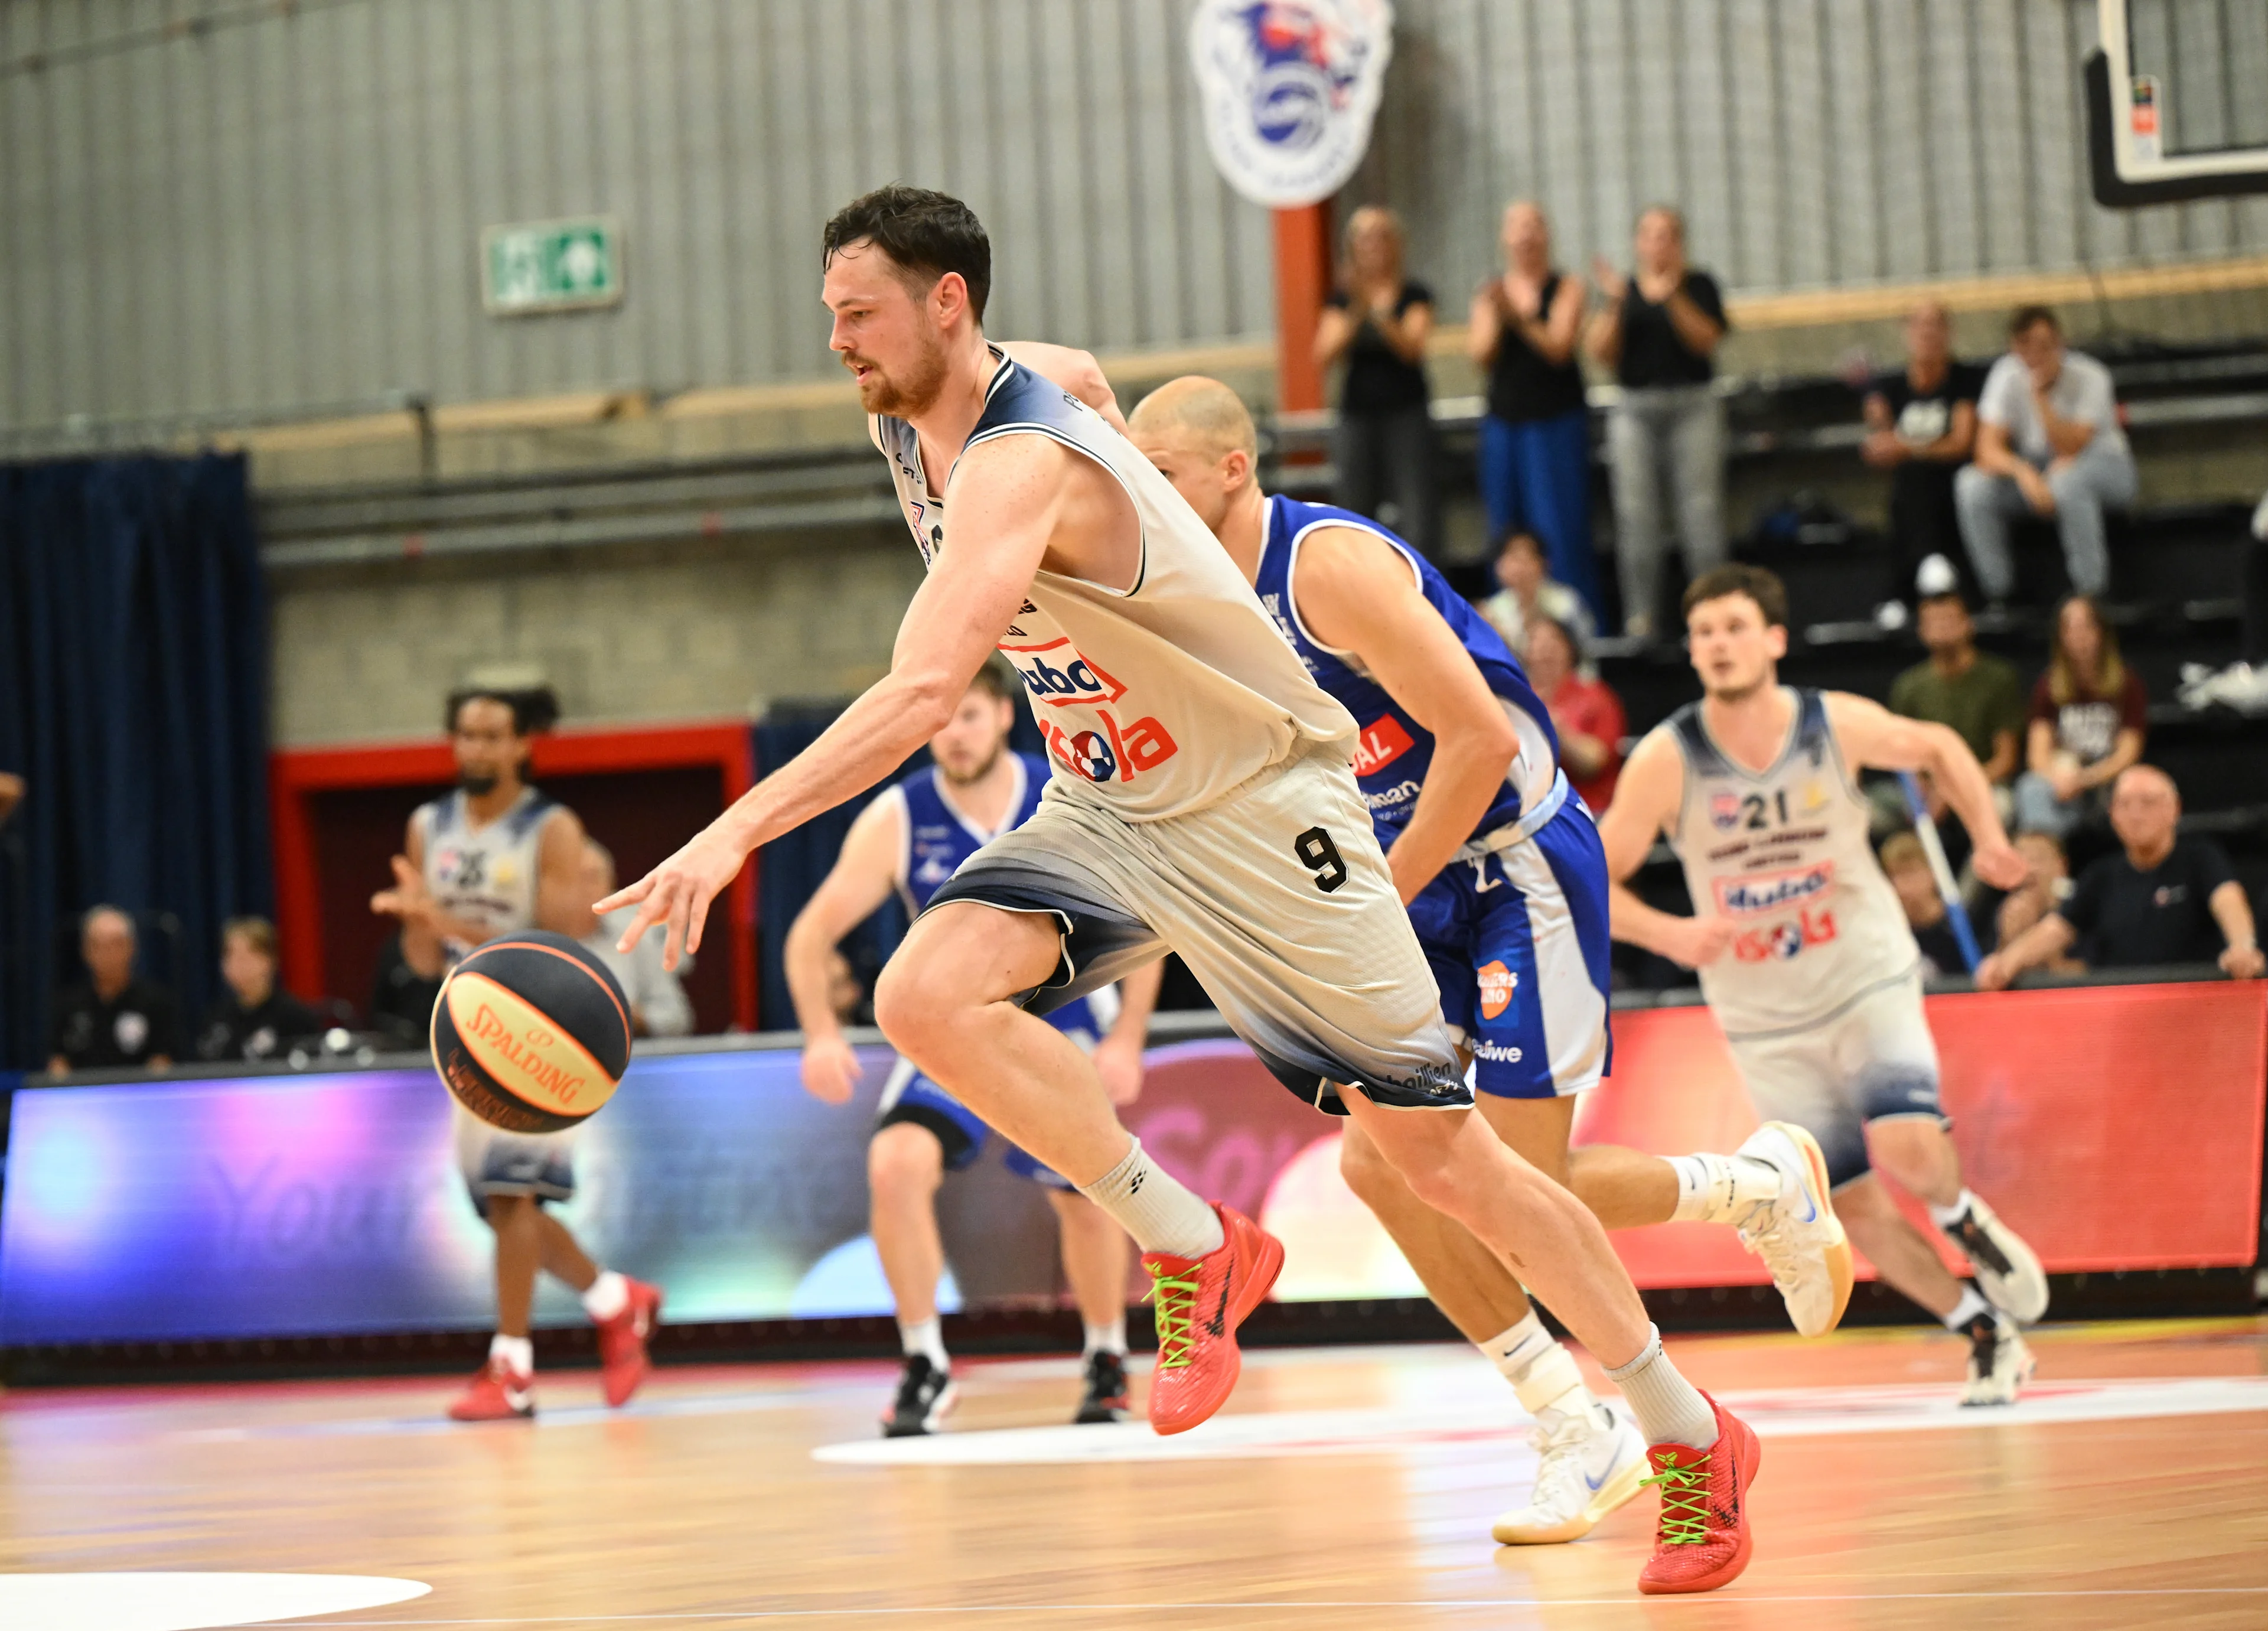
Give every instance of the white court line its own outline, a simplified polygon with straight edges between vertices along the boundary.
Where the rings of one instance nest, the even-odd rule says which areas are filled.
[[[2024,1590],[2011,1590],[1808,1594],[1761,1594],[1745,1591],[1700,1593],[1679,1597],[1643,1598],[1634,1591],[1626,1596],[1553,1598],[1526,1597],[1428,1600],[1272,1600],[1087,1604],[1005,1604],[894,1607],[673,1611],[643,1614],[586,1614],[482,1619],[373,1620],[266,1622],[274,1626],[341,1631],[357,1626],[453,1627],[557,1624],[624,1624],[745,1620],[1001,1613],[1082,1613],[1149,1614],[1160,1613],[1311,1610],[1455,1610],[1579,1606],[1666,1606],[1675,1604],[1829,1604],[2045,1600],[2140,1599],[2268,1596],[2268,1585],[2197,1588]]]

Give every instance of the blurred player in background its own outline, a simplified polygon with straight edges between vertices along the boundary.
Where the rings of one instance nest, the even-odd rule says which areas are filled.
[[[806,1041],[801,1070],[806,1089],[830,1104],[846,1102],[860,1079],[860,1066],[836,1019],[832,960],[836,943],[880,906],[894,888],[911,915],[983,845],[1029,819],[1049,779],[1046,763],[1010,751],[1007,743],[1022,685],[1003,659],[987,661],[946,727],[929,742],[935,765],[907,777],[871,802],[852,824],[836,864],[793,924],[784,947],[787,976]],[[882,1426],[887,1437],[933,1431],[955,1399],[936,1299],[944,1258],[933,1202],[946,1172],[968,1170],[980,1156],[990,1130],[968,1107],[902,1058],[886,1084],[868,1157],[872,1235],[894,1295],[906,1361],[900,1385]],[[1123,1228],[1057,1174],[1012,1146],[1005,1155],[1009,1169],[1042,1186],[1059,1220],[1063,1266],[1085,1325],[1085,1389],[1075,1422],[1122,1421],[1129,1413],[1124,1315],[1131,1246]],[[1142,1082],[1142,1044],[1162,969],[1155,963],[1126,978],[1123,994],[1108,986],[1052,1011],[1048,1020],[1088,1052],[1114,1103],[1131,1103]]]
[[[451,967],[481,943],[533,927],[574,935],[590,925],[585,830],[575,815],[528,784],[526,776],[531,738],[557,717],[550,693],[468,689],[450,697],[446,717],[460,779],[455,792],[420,807],[409,820],[404,852],[394,858],[394,885],[372,896],[372,911],[401,919],[405,935],[437,936]],[[609,1406],[625,1404],[648,1372],[645,1341],[661,1307],[659,1289],[594,1265],[565,1227],[541,1208],[572,1197],[574,1130],[542,1134],[505,1133],[453,1107],[459,1166],[476,1209],[495,1234],[497,1325],[488,1360],[448,1413],[460,1421],[530,1416],[534,1413],[530,1315],[539,1266],[576,1290],[598,1329],[604,1392]]]
[[[1943,725],[1903,718],[1859,696],[1779,686],[1775,666],[1787,648],[1786,589],[1771,572],[1734,565],[1701,574],[1684,598],[1690,654],[1705,693],[1646,736],[1632,754],[1601,828],[1613,877],[1615,934],[1696,970],[1759,1114],[1806,1125],[1824,1150],[1837,1207],[1854,1243],[1889,1282],[1971,1342],[1965,1404],[2013,1403],[2034,1366],[2018,1326],[2043,1316],[2050,1289],[2037,1257],[1966,1186],[1939,1102],[1939,1059],[1923,1007],[1919,952],[1899,899],[1869,847],[1869,803],[1853,779],[1859,768],[1926,771],[1975,840],[1973,864],[1980,878],[1999,889],[2023,883],[2029,868],[2007,839],[1981,766],[1958,734]],[[1683,918],[1645,904],[1625,884],[1665,833],[1682,862],[1697,915]],[[1915,1196],[1975,1269],[1976,1284],[1964,1287],[1873,1176],[1879,1169]]]
[[[1819,1335],[1835,1325],[1851,1289],[1850,1256],[1829,1202],[1823,1162],[1800,1128],[1766,1126],[1736,1154],[1663,1158],[1596,1147],[1569,1156],[1576,1095],[1599,1083],[1608,1066],[1609,891],[1593,816],[1567,786],[1550,715],[1501,638],[1406,542],[1359,514],[1261,492],[1253,422],[1237,395],[1219,381],[1190,375],[1145,396],[1130,419],[1131,437],[1219,538],[1318,683],[1347,707],[1362,728],[1355,770],[1397,889],[1410,914],[1454,1034],[1474,1059],[1481,1112],[1510,1148],[1584,1199],[1611,1229],[1690,1219],[1733,1224],[1769,1265],[1799,1331]],[[1588,1392],[1572,1355],[1543,1326],[1510,1266],[1469,1231],[1419,1200],[1358,1125],[1346,1133],[1341,1162],[1349,1184],[1378,1216],[1438,1303],[1510,1381],[1537,1423],[1538,1476],[1528,1504],[1498,1519],[1493,1534],[1507,1545],[1572,1541],[1639,1491],[1647,1469],[1646,1440]]]

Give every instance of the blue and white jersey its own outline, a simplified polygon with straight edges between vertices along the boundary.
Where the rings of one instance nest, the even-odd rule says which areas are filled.
[[[419,807],[412,819],[422,838],[423,881],[438,905],[448,916],[478,925],[491,935],[519,932],[536,926],[541,833],[551,816],[564,808],[530,786],[503,813],[484,825],[475,825],[462,789]],[[451,937],[444,947],[452,965],[471,952],[473,945]]]
[[[918,914],[942,884],[976,851],[1002,833],[1023,824],[1037,808],[1050,774],[1047,763],[1029,755],[1008,754],[1017,780],[1005,822],[997,830],[986,831],[951,801],[940,774],[933,766],[902,779],[881,795],[900,803],[901,847],[895,875],[895,887],[909,914]],[[1116,987],[1108,987],[1050,1012],[1046,1017],[1061,1030],[1100,1041],[1117,1015]]]
[[[1292,588],[1298,553],[1306,537],[1321,528],[1345,527],[1374,535],[1396,550],[1409,564],[1421,592],[1456,634],[1514,725],[1521,745],[1504,786],[1472,834],[1475,838],[1513,826],[1551,796],[1558,770],[1557,742],[1549,713],[1501,638],[1414,548],[1373,521],[1337,507],[1303,503],[1278,495],[1269,498],[1265,539],[1255,585],[1262,602],[1316,683],[1352,714],[1360,730],[1353,766],[1382,848],[1390,845],[1408,820],[1434,754],[1435,739],[1371,675],[1356,653],[1322,645],[1305,627]]]

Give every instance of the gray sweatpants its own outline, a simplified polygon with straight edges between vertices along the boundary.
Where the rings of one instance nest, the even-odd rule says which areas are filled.
[[[1723,519],[1727,431],[1723,406],[1711,386],[1625,388],[1609,421],[1609,441],[1616,520],[1616,552],[1626,631],[1654,632],[1662,627],[1657,599],[1666,534],[1665,517],[1674,512],[1689,575],[1694,578],[1724,562],[1727,553]]]
[[[2110,571],[2104,520],[2105,507],[2132,506],[2137,493],[2137,471],[2131,452],[2088,446],[2068,464],[2047,476],[2070,581],[2074,591],[2097,596],[2108,587]],[[2006,601],[2014,592],[2016,573],[2010,538],[2011,522],[2033,513],[2015,480],[1969,465],[1957,471],[1954,495],[1962,537],[1981,588],[1991,601]]]

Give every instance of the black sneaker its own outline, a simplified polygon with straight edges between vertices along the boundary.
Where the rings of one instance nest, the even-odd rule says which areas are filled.
[[[1087,1356],[1084,1369],[1085,1394],[1074,1419],[1075,1424],[1116,1423],[1128,1421],[1130,1413],[1127,1376],[1123,1354],[1100,1350]]]
[[[1982,1199],[1972,1195],[1961,1216],[1942,1226],[1942,1231],[1967,1257],[1975,1273],[1977,1288],[1986,1300],[2022,1324],[2035,1324],[2045,1314],[2050,1300],[2049,1282],[2036,1255]]]
[[[892,1408],[881,1420],[885,1438],[924,1435],[935,1430],[954,1404],[958,1394],[948,1369],[937,1366],[925,1354],[909,1354]]]

